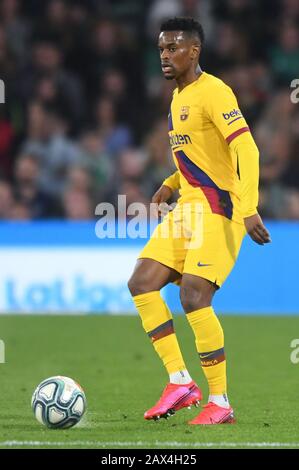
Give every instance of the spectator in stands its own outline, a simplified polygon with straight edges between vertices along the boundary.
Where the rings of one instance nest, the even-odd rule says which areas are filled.
[[[130,194],[138,194],[142,200],[147,200],[146,195],[146,184],[147,176],[145,172],[147,161],[147,154],[143,149],[135,148],[128,148],[123,150],[119,156],[118,162],[114,171],[113,181],[105,196],[108,201],[116,205],[117,205],[117,198],[118,194],[126,194],[130,190]],[[132,197],[129,198],[131,202],[138,202],[138,199],[132,201]],[[135,190],[131,192],[132,187]]]
[[[32,218],[29,207],[24,203],[20,201],[15,201],[10,211],[8,219],[13,220],[24,221],[28,221],[32,219]]]
[[[6,33],[8,47],[16,59],[18,60],[19,64],[24,63],[28,56],[28,43],[31,30],[30,22],[25,17],[21,15],[20,10],[21,5],[19,0],[2,0],[0,7],[0,18]]]
[[[62,194],[65,187],[66,173],[69,166],[79,163],[80,159],[80,154],[78,145],[67,137],[68,125],[68,121],[60,114],[59,110],[48,108],[39,102],[33,102],[29,104],[28,123],[28,138],[23,145],[22,151],[33,155],[37,157],[40,167],[40,181],[42,189],[49,194],[57,195]]]
[[[33,219],[50,218],[61,216],[61,213],[58,201],[40,188],[39,181],[40,168],[37,159],[33,156],[29,154],[23,154],[18,157],[15,165],[14,186],[15,199],[17,203],[27,208],[29,218]]]
[[[55,82],[60,95],[64,97],[64,101],[68,107],[68,118],[75,130],[83,115],[85,102],[82,87],[80,82],[72,72],[66,70],[63,65],[64,57],[64,52],[59,43],[51,37],[44,36],[36,38],[33,46],[31,60],[27,65],[19,70],[19,76],[16,81],[16,90],[20,99],[25,103],[34,95],[37,84],[41,77],[51,77]]]
[[[168,125],[166,120],[162,118],[160,121],[157,121],[151,133],[149,134],[145,144],[148,154],[147,167],[145,171],[146,177],[144,184],[148,197],[152,197],[154,187],[155,191],[160,186],[162,181],[175,171],[175,168],[171,154],[168,137]]]
[[[4,180],[0,180],[0,220],[6,219],[10,218],[11,211],[14,204],[14,200],[12,188],[10,184],[6,181]]]
[[[128,126],[117,122],[116,110],[114,102],[110,98],[101,97],[96,104],[95,114],[97,130],[102,139],[103,139],[106,151],[113,155],[115,155],[127,147],[132,143],[132,135]]]
[[[276,82],[281,85],[289,84],[293,79],[298,77],[299,63],[299,36],[298,25],[292,22],[286,24],[282,23],[277,45],[271,49],[270,57],[271,59],[271,67],[273,71]]]
[[[13,161],[14,139],[15,135],[14,130],[10,121],[1,111],[3,111],[3,104],[0,104],[1,107],[0,112],[0,177],[4,177],[7,178],[11,177],[12,171]]]
[[[65,191],[63,198],[63,202],[64,216],[67,220],[90,220],[94,218],[94,213],[95,209],[90,198],[86,192],[76,189],[70,188]]]
[[[112,159],[108,152],[105,150],[104,141],[94,127],[83,132],[80,139],[80,145],[79,149],[80,153],[80,161],[92,176],[94,190],[97,195],[99,199],[108,186],[111,181],[113,169]]]

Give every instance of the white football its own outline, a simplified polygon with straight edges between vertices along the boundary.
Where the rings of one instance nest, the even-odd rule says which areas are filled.
[[[40,423],[45,425],[50,428],[70,428],[79,422],[85,412],[86,406],[86,399],[85,394],[81,386],[71,378],[60,376],[55,376],[44,380],[38,385],[33,394],[31,402],[32,408],[36,418]]]

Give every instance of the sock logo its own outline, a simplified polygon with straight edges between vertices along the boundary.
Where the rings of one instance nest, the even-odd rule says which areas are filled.
[[[200,354],[200,358],[203,359],[204,359],[212,355],[213,353],[212,351],[211,353],[205,354]]]
[[[202,368],[203,367],[209,367],[214,366],[224,361],[225,357],[224,348],[220,348],[220,349],[214,351],[199,353],[200,360]]]
[[[201,366],[204,367],[208,367],[216,365],[220,362],[223,362],[217,359],[213,359],[211,360],[206,360],[208,361],[202,360],[201,361]]]

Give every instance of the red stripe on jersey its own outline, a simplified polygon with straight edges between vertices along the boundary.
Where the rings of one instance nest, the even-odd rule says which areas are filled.
[[[249,127],[244,127],[234,132],[226,138],[227,143],[230,144],[236,137],[245,132],[250,132],[250,131]]]
[[[217,188],[210,187],[206,186],[196,178],[186,166],[180,157],[180,152],[175,152],[180,170],[181,172],[188,182],[188,183],[194,187],[199,187],[202,191],[207,199],[211,209],[213,213],[214,213],[231,218],[231,215],[229,216],[226,214],[225,209],[221,207],[219,199],[220,199],[219,194]]]

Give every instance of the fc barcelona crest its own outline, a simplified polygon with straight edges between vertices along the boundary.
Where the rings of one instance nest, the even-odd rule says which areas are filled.
[[[183,121],[187,120],[187,119],[189,115],[189,111],[190,107],[188,106],[182,106],[181,109],[180,119]]]

